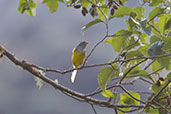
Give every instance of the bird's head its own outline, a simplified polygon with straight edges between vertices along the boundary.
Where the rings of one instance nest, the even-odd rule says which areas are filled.
[[[90,42],[84,41],[81,42],[77,45],[76,50],[78,52],[84,53],[85,51],[85,49],[89,43]]]

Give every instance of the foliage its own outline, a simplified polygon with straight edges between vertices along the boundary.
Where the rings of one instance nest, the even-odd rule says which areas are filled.
[[[128,0],[65,0],[67,1],[59,0],[43,0],[42,4],[46,4],[49,9],[50,13],[56,12],[60,3],[66,4],[66,6],[74,8],[80,10],[82,16],[91,15],[94,20],[85,25],[82,29],[82,34],[84,34],[87,29],[96,24],[102,23],[106,25],[106,35],[103,40],[99,42],[99,43],[105,40],[108,44],[112,45],[113,50],[118,53],[118,55],[115,60],[110,62],[110,67],[105,67],[100,70],[97,78],[99,86],[102,91],[101,93],[104,97],[111,98],[119,104],[126,105],[139,105],[141,100],[140,96],[137,92],[131,91],[126,91],[122,87],[123,82],[130,83],[130,80],[142,79],[149,83],[153,92],[144,105],[146,105],[143,110],[143,112],[150,113],[158,113],[160,112],[167,113],[171,106],[171,88],[168,82],[171,78],[171,72],[167,75],[160,76],[160,73],[164,70],[170,72],[171,66],[170,62],[171,40],[171,19],[170,8],[171,0],[141,0],[142,5],[146,4],[152,9],[148,15],[149,16],[145,16],[145,9],[143,6],[139,6],[132,8],[128,7],[124,5]],[[18,10],[21,13],[27,12],[31,16],[36,16],[36,2],[32,0],[20,0]],[[116,31],[112,35],[108,34],[108,25],[111,20],[117,18],[121,18],[126,19],[125,22],[127,24],[127,28]],[[115,86],[113,91],[107,88],[115,84],[123,89],[124,93],[117,95],[117,90]],[[131,111],[131,107],[127,108],[119,108],[119,113],[127,112]],[[146,67],[142,62],[146,62]],[[116,99],[119,99],[118,103]],[[154,96],[157,94],[159,96]],[[118,80],[115,82],[114,80]],[[119,69],[122,68],[122,70]]]
[[[30,16],[35,16],[36,14],[36,5],[35,1],[31,0],[20,0],[18,10],[20,13],[24,13],[25,10]]]

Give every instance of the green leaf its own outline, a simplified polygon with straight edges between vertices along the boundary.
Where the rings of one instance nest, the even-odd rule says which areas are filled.
[[[100,88],[104,91],[106,90],[106,86],[108,82],[110,82],[113,77],[115,74],[115,72],[113,68],[111,67],[106,67],[102,69],[101,69],[98,75],[98,83]]]
[[[127,2],[129,0],[120,0],[123,4]]]
[[[130,39],[129,38],[129,37],[132,33],[129,31],[123,29],[118,31],[114,34],[117,36],[115,37],[116,36],[113,37],[112,38],[112,46],[114,50],[118,52],[127,47]]]
[[[139,43],[135,41],[135,38],[133,36],[129,38],[128,48],[126,48],[126,50],[130,50],[136,47],[137,46],[139,46]]]
[[[147,45],[142,45],[144,46],[140,46],[138,50],[142,52],[140,53],[143,53],[143,55],[148,56],[148,50],[149,46]]]
[[[43,0],[42,4],[43,3],[46,3],[47,7],[48,7],[50,12],[53,13],[57,11],[58,7],[58,1],[56,0]]]
[[[133,11],[136,13],[137,17],[137,18],[141,18],[144,17],[145,9],[145,8],[141,6],[136,6],[138,7],[133,8]]]
[[[159,114],[158,109],[153,108],[149,106],[145,109],[144,108],[144,112],[148,113],[149,114]]]
[[[169,37],[167,37],[162,39],[165,43],[163,47],[164,50],[170,49],[171,47],[170,43],[171,45],[171,36]]]
[[[81,32],[83,36],[84,34],[84,32],[90,27],[98,23],[102,23],[103,21],[99,19],[96,19],[90,22],[86,25],[84,27],[83,26],[81,31],[83,32]]]
[[[98,15],[99,17],[98,17],[100,20],[103,20],[105,18],[105,16],[107,17],[108,16],[108,11],[110,10],[108,8],[101,8],[101,11],[99,10],[99,8],[97,10],[99,15]],[[103,11],[101,12],[101,11]],[[102,12],[104,12],[102,13]],[[105,14],[103,15],[103,14]],[[104,16],[104,15],[106,15]]]
[[[126,55],[127,60],[128,59],[136,57],[141,57],[145,55],[145,56],[149,55],[147,53],[147,51],[149,47],[146,45],[142,45],[144,46],[141,46],[137,49],[133,51],[128,51]],[[135,60],[133,61],[129,61],[129,64],[132,65],[142,60]]]
[[[105,42],[106,43],[112,43],[112,39],[114,38],[110,37],[112,38],[108,38]]]
[[[170,16],[169,14],[170,18],[168,19],[167,20],[165,24],[164,29],[164,30],[171,29],[171,14]]]
[[[164,109],[160,108],[162,109],[159,109],[159,114],[168,114],[168,112]],[[165,105],[167,103],[166,101]]]
[[[159,27],[158,25],[160,31],[163,35],[166,34],[165,30],[168,29],[170,29],[171,27],[171,15],[170,14],[166,14],[164,15],[159,17],[159,25],[158,23]]]
[[[139,66],[136,67],[128,73],[129,78],[131,76],[140,76],[145,77],[150,74],[146,71],[139,68]],[[124,74],[129,71],[131,67],[127,68],[124,72]],[[147,78],[149,78],[148,76]]]
[[[56,0],[63,3],[64,3],[64,0]]]
[[[161,65],[158,61],[154,61],[156,62],[153,62],[151,66],[152,72],[154,72],[163,67]],[[162,71],[161,69],[160,73]],[[158,71],[158,73],[159,73],[159,72]]]
[[[66,5],[70,5],[72,2],[72,0],[66,0]]]
[[[131,105],[132,104],[139,105],[140,103],[140,102],[134,99],[129,95],[126,93],[122,93],[124,94],[120,94],[120,97],[119,104]],[[132,94],[130,90],[129,93],[131,93],[131,95],[137,99],[140,100],[140,95],[138,93],[134,92],[133,91]]]
[[[26,10],[27,13],[31,16],[35,16],[36,14],[36,3],[33,1],[29,3],[30,9],[31,10]]]
[[[83,7],[88,8],[90,3],[86,0],[79,0],[79,2],[78,2],[79,4],[80,2]]]
[[[152,35],[150,38],[150,44],[154,43],[154,42],[162,40],[159,38],[161,37],[155,36],[157,35]]]
[[[110,20],[115,17],[122,17],[126,15],[130,16],[129,15],[131,14],[132,10],[130,7],[122,6],[121,6],[116,10],[114,15],[109,17],[109,21]]]
[[[128,59],[136,57],[142,57],[143,55],[143,53],[139,50],[134,50],[136,51],[131,51],[126,53],[126,58]]]
[[[152,0],[152,2],[148,5],[152,7],[155,6],[159,6],[162,2],[162,0]]]
[[[170,57],[161,57],[163,58],[158,58],[157,60],[161,65],[162,66],[167,69],[169,68],[170,61]]]
[[[118,77],[119,77],[121,71],[120,70],[120,65],[119,67],[117,63],[113,63],[112,66],[113,69],[114,67],[115,71],[115,76]],[[112,62],[111,60],[110,62]]]
[[[98,3],[101,5],[105,4],[105,0],[97,0]],[[96,0],[94,0],[95,2],[96,2]]]
[[[162,39],[164,41],[171,42],[171,36],[169,36]]]
[[[109,90],[105,90],[107,91],[102,91],[101,94],[105,97],[109,98],[113,98],[115,101],[116,98],[114,94]]]
[[[158,8],[154,8],[149,14],[148,19],[152,19],[153,18],[157,15],[161,13],[163,10],[162,8],[156,7]]]
[[[156,31],[156,29],[154,29],[154,28],[157,28],[158,29],[158,22],[155,21],[150,21],[151,26],[154,26],[150,28],[152,29],[152,33],[154,33],[155,35],[160,36],[160,33]],[[153,28],[154,27],[154,28]]]
[[[31,0],[20,0],[18,10],[20,13],[24,13],[25,10],[27,13],[28,14],[31,16],[35,16],[36,14],[36,5],[35,1]]]
[[[171,79],[171,72],[170,72],[165,79],[165,83],[166,82]]]
[[[147,41],[148,35],[144,33],[141,33],[139,42],[140,42],[143,46],[146,41]]]

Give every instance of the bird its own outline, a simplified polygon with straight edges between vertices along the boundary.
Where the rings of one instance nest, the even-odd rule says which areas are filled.
[[[90,42],[84,41],[80,42],[73,50],[72,53],[72,60],[73,68],[77,68],[81,66],[83,63],[85,59],[86,55],[86,48],[89,43]],[[72,73],[71,78],[71,82],[74,83],[77,72],[77,69],[75,69]]]

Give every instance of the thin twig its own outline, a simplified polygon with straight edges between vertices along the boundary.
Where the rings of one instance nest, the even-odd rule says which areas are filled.
[[[137,109],[133,109],[128,111],[126,111],[119,109],[118,110],[124,113],[129,113],[134,112],[140,110],[138,107]]]
[[[106,34],[100,41],[96,43],[94,47],[92,48],[90,52],[85,59],[83,65],[84,66],[88,59],[94,51],[98,45],[100,45],[108,36],[108,22],[105,23],[106,29]]]
[[[155,61],[155,59],[153,60],[146,66],[145,66],[144,70],[147,70]]]
[[[117,109],[114,109],[115,113],[115,114],[119,114],[118,113]]]
[[[90,104],[95,114],[98,114],[93,104]]]
[[[145,79],[141,77],[139,79],[143,81],[148,83],[149,84],[154,84],[148,80]]]
[[[140,91],[133,91],[141,94],[148,94],[152,95],[153,93],[152,92]]]

